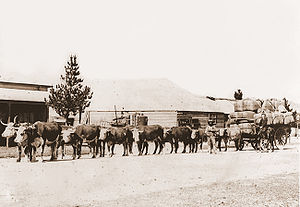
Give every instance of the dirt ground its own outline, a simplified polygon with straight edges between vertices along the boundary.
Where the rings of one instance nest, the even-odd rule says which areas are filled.
[[[164,151],[163,155],[136,156],[136,152],[128,157],[122,157],[122,148],[118,146],[114,157],[110,157],[91,159],[89,155],[85,155],[79,160],[72,160],[69,154],[65,160],[59,160],[55,162],[42,162],[30,163],[23,159],[21,163],[16,163],[16,158],[6,158],[0,159],[0,200],[1,206],[113,206],[299,206],[299,140],[295,138],[282,150],[278,150],[273,153],[258,153],[249,147],[240,152],[235,152],[233,147],[227,152],[220,152],[215,155],[208,154],[206,148],[201,152],[194,154],[169,154],[169,145]],[[153,145],[149,151],[153,152]]]

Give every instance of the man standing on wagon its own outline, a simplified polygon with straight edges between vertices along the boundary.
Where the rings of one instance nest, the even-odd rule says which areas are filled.
[[[209,147],[208,150],[209,153],[212,154],[212,150],[215,155],[216,153],[216,146],[215,142],[216,138],[216,134],[218,130],[217,129],[214,125],[214,121],[213,120],[209,120],[208,122],[208,126],[206,127],[205,134],[207,135],[208,147]]]

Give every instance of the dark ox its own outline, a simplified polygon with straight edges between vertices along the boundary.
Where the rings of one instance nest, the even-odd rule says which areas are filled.
[[[182,153],[185,153],[186,151],[186,146],[191,143],[192,143],[191,137],[192,131],[190,127],[183,126],[179,127],[173,127],[165,133],[165,141],[167,141],[171,143],[171,154],[173,151],[173,144],[175,147],[175,152],[176,154],[179,146],[179,142],[183,142],[184,146]]]
[[[142,154],[145,148],[146,150],[145,155],[149,154],[148,153],[148,146],[149,146],[148,142],[154,142],[155,146],[155,149],[153,153],[155,155],[159,145],[160,148],[158,154],[159,154],[162,152],[163,146],[164,131],[162,127],[159,125],[150,125],[148,126],[139,126],[138,128],[134,128],[133,131],[134,140],[137,142],[138,147],[139,155],[143,155]]]
[[[60,141],[60,136],[62,129],[60,125],[55,122],[41,122],[39,121],[34,123],[31,129],[25,133],[33,139],[38,138],[42,138],[43,140],[41,155],[41,159],[43,160],[43,157],[44,149],[46,145],[51,147],[51,156],[50,160],[56,160],[57,158],[57,149],[59,145]]]
[[[225,147],[225,151],[227,151],[227,148],[229,137],[227,130],[227,128],[220,128],[218,132],[217,131],[216,142],[218,142],[218,148],[220,152],[221,150],[221,144],[222,140],[223,140]]]
[[[202,150],[203,142],[204,142],[206,137],[205,132],[205,130],[203,129],[192,129],[191,138],[188,142],[189,142],[190,150],[189,152],[192,153],[190,152],[195,153],[193,152],[197,153],[198,149],[198,144],[200,144],[200,150]]]
[[[123,151],[123,156],[128,156],[130,151],[131,154],[132,152],[132,145],[134,141],[133,138],[133,134],[130,129],[131,128],[125,127],[111,127],[107,129],[100,129],[106,131],[104,141],[102,138],[101,140],[103,143],[103,147],[102,149],[100,145],[100,156],[104,156],[105,152],[105,149],[104,144],[107,143],[108,149],[111,150],[110,156],[113,156],[114,154],[114,150],[115,144],[118,144],[123,145],[124,153]],[[99,133],[102,134],[101,132]],[[101,135],[100,136],[101,139]]]
[[[81,148],[83,143],[85,143],[91,148],[92,152],[92,158],[95,158],[97,153],[96,150],[97,150],[98,140],[100,132],[100,130],[98,126],[94,125],[79,125],[75,128],[74,137],[75,135],[74,139],[77,140],[78,144],[77,143],[78,156],[78,160],[81,156]]]

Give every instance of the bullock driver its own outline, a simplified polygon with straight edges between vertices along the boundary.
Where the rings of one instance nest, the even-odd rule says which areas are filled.
[[[216,143],[215,145],[216,134],[218,130],[217,129],[214,125],[214,121],[213,120],[209,120],[208,123],[208,125],[205,130],[205,133],[207,136],[208,145],[209,153],[212,154],[212,150],[215,155],[216,153]]]

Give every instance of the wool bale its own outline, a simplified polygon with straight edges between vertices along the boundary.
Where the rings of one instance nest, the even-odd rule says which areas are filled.
[[[267,100],[264,101],[262,105],[262,110],[268,112],[268,111],[271,112],[275,111],[275,109],[271,101],[267,99]]]
[[[241,100],[236,100],[234,103],[234,111],[236,112],[240,112],[244,111],[243,108],[243,101]]]
[[[294,118],[291,112],[286,112],[288,113],[283,113],[284,117],[284,124],[289,124],[293,122],[294,122]]]
[[[230,113],[230,118],[233,119],[243,118],[243,112],[234,112]]]
[[[280,105],[284,105],[284,101],[282,100],[276,99],[274,98],[269,100],[274,108],[277,110],[278,109]]]
[[[234,112],[230,113],[230,117],[231,119],[246,120],[253,121],[254,117],[254,115],[255,113],[251,111],[244,111],[242,112]]]
[[[272,113],[273,120],[273,124],[283,124],[284,122],[284,115],[282,113],[278,112],[273,112],[275,113]]]
[[[287,112],[286,107],[285,109],[284,105],[279,105],[278,107],[278,111],[282,113],[283,113]]]
[[[254,119],[255,112],[251,111],[243,111],[242,114],[242,118],[246,119],[250,119],[250,120]]]
[[[237,124],[244,123],[254,123],[254,119],[239,119],[241,120],[237,120]]]
[[[259,124],[262,118],[261,113],[257,113],[259,114],[255,114],[254,117],[254,122],[255,124]]]
[[[240,129],[242,133],[250,134],[253,133],[253,128],[252,124],[248,123],[242,123],[237,126],[240,128]]]
[[[259,101],[252,99],[244,99],[243,102],[243,111],[254,111],[258,110],[261,106]]]
[[[231,139],[238,139],[240,137],[241,131],[237,124],[233,124],[232,126],[231,124],[229,129],[228,127],[228,134]]]

